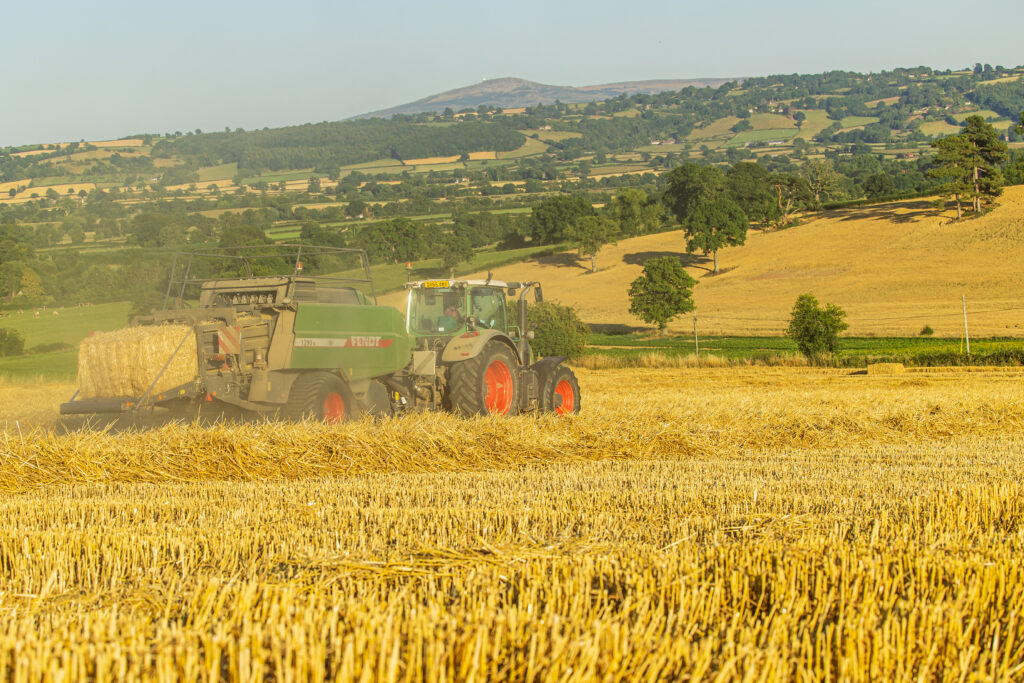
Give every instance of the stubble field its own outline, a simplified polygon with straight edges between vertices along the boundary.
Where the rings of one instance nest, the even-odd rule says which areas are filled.
[[[882,377],[803,368],[580,371],[585,411],[575,418],[458,419],[442,414],[340,425],[168,425],[141,432],[55,430],[55,407],[70,387],[1,387],[0,490],[0,670],[7,679],[113,678],[269,680],[821,680],[1010,680],[1024,675],[1024,567],[1020,556],[1024,540],[1024,372],[921,372]]]

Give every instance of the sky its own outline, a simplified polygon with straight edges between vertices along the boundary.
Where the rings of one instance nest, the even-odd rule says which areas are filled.
[[[0,147],[75,140],[102,140],[142,133],[272,127],[340,119],[404,103],[487,79],[512,76],[554,85],[583,85],[666,78],[736,77],[846,70],[866,72],[904,66],[962,69],[977,62],[1008,66],[1024,64],[1024,42],[1020,37],[1024,9],[1019,0],[990,0],[981,6],[952,0],[864,0],[858,3],[777,1],[561,0],[476,1],[290,2],[183,0],[169,3],[60,0],[10,2],[0,15]]]

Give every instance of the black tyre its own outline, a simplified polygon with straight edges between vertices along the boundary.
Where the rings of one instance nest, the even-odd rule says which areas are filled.
[[[337,375],[327,372],[308,372],[300,375],[293,384],[287,402],[281,412],[285,418],[298,421],[309,418],[327,422],[339,422],[358,418],[359,411],[354,398],[346,383]]]
[[[502,342],[492,341],[486,345],[481,353],[474,358],[453,364],[450,368],[447,395],[448,402],[453,411],[466,416],[491,414],[514,415],[519,413],[521,402],[521,388],[519,378],[519,365],[512,350]]]
[[[577,378],[571,369],[563,365],[559,365],[542,379],[541,392],[541,405],[543,410],[561,415],[578,414],[581,408],[581,395]]]

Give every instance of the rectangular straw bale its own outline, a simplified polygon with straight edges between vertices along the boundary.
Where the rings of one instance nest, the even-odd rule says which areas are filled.
[[[877,375],[883,375],[902,374],[906,372],[906,369],[903,363],[875,363],[867,365],[868,374]]]
[[[188,382],[195,378],[198,372],[196,339],[192,328],[185,325],[161,325],[132,327],[94,335],[82,341],[79,352],[78,375],[79,396],[83,398],[128,396],[139,397],[145,392],[183,339],[186,339],[152,390],[153,394]]]

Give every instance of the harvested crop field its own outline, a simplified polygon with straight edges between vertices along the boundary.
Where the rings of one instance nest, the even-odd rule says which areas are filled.
[[[57,404],[72,388],[55,384],[30,395],[16,386],[0,386],[5,427],[0,446],[0,667],[14,680],[53,678],[433,680],[794,680],[1012,680],[1024,674],[1024,562],[1024,372],[936,371],[873,376],[804,368],[579,371],[585,411],[575,418],[460,419],[429,414],[341,425],[168,425],[142,432],[52,430]]]

